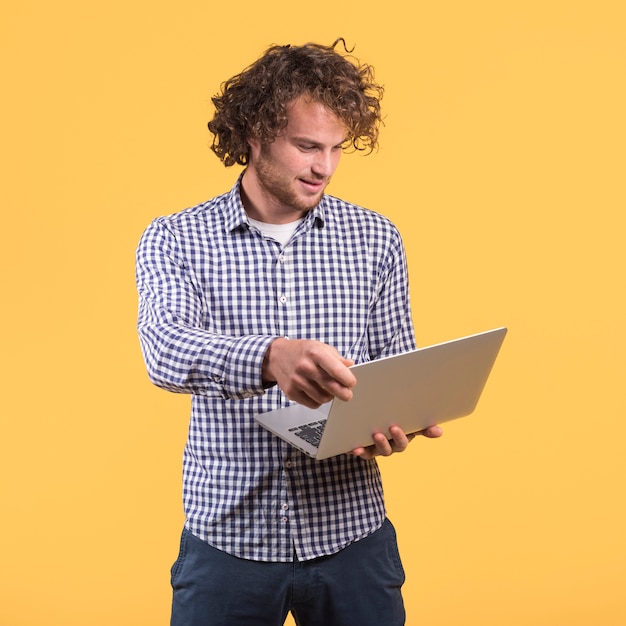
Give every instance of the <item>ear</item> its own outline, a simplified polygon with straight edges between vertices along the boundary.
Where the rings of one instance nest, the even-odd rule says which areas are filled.
[[[250,147],[249,157],[248,161],[251,162],[257,159],[261,149],[261,144],[259,140],[253,137],[248,137],[246,141]]]

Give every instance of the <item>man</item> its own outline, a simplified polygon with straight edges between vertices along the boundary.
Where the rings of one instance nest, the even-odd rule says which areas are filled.
[[[390,442],[379,432],[370,445],[321,462],[311,459],[255,424],[254,415],[298,402],[314,408],[334,397],[350,400],[356,380],[348,366],[415,348],[404,251],[398,231],[385,217],[324,194],[345,147],[373,150],[377,144],[382,88],[373,81],[373,69],[337,52],[335,45],[273,46],[256,63],[225,83],[213,101],[217,111],[209,126],[215,137],[213,149],[227,167],[236,163],[246,167],[231,191],[185,211],[153,221],[142,237],[137,254],[137,280],[140,302],[138,329],[149,374],[154,383],[170,391],[193,394],[189,435],[184,457],[184,499],[186,518],[179,557],[172,569],[172,625],[280,625],[290,610],[299,625],[393,625],[405,623],[401,589],[404,579],[393,528],[386,518],[379,471],[374,457],[404,451],[412,437],[394,426]],[[436,438],[442,431],[435,426],[422,434]]]

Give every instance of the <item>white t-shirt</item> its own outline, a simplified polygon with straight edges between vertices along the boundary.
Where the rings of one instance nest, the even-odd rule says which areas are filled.
[[[266,236],[278,241],[283,248],[287,244],[295,231],[298,225],[302,222],[304,218],[299,219],[293,222],[282,224],[271,224],[248,218],[251,225],[255,226],[259,230]]]

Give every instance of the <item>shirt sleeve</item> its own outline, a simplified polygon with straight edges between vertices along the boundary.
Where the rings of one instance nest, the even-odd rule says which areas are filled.
[[[139,299],[138,330],[141,347],[150,380],[159,387],[174,392],[228,398],[246,398],[265,393],[261,372],[264,356],[275,336],[251,335],[238,337],[216,334],[202,328],[205,315],[203,301],[198,291],[193,271],[183,254],[174,233],[166,227],[163,220],[157,219],[146,229],[138,245],[136,259],[136,280]]]

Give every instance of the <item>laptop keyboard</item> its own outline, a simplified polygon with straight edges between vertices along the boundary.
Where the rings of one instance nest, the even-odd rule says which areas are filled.
[[[326,420],[321,420],[289,429],[293,433],[315,447],[318,447],[320,442],[323,431],[325,426]]]

